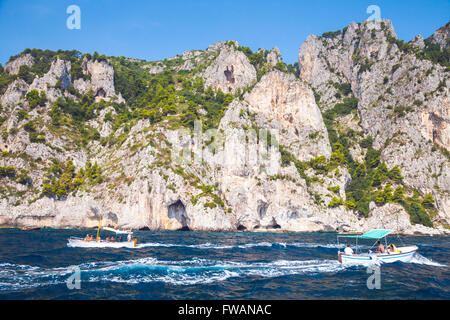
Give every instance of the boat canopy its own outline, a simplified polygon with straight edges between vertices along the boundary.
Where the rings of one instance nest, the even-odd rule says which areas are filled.
[[[393,230],[383,229],[373,229],[361,235],[339,235],[339,237],[351,238],[364,239],[379,239],[384,237],[393,232]]]
[[[122,234],[133,233],[129,230],[118,230],[113,228],[107,227],[103,227],[102,229],[109,231],[110,231],[114,232],[118,234]]]

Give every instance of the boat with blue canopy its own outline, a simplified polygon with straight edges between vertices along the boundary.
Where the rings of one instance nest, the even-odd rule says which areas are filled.
[[[363,234],[337,234],[337,241],[340,246],[340,239],[352,239],[356,241],[356,245],[355,250],[351,249],[350,250],[346,249],[344,252],[338,251],[338,261],[343,264],[352,263],[364,263],[383,262],[387,263],[399,261],[405,262],[409,261],[418,250],[418,247],[414,245],[408,246],[397,247],[392,243],[388,245],[386,237],[393,232],[393,230],[385,229],[373,229]],[[365,240],[376,240],[367,252],[362,252],[359,245]],[[381,243],[381,239],[384,239],[385,245],[374,251],[370,250],[376,245]]]

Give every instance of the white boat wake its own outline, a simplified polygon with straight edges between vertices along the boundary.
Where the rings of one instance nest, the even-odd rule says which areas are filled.
[[[431,259],[427,258],[416,252],[412,257],[410,261],[408,262],[411,263],[425,265],[440,267],[447,267],[447,265],[436,262]]]
[[[181,247],[197,249],[215,249],[219,250],[236,249],[243,249],[269,247],[277,247],[286,248],[290,247],[307,248],[316,248],[320,247],[327,248],[343,248],[345,245],[330,244],[308,243],[295,242],[291,243],[281,242],[264,242],[228,245],[209,243],[209,242],[198,244],[177,244],[153,242],[141,243],[137,243],[137,247],[134,247],[134,243],[126,242],[116,242],[74,241],[70,238],[68,242],[68,247],[98,248],[123,248],[127,247],[140,249],[150,247]]]

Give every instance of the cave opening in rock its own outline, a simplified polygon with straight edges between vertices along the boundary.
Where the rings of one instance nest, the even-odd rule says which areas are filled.
[[[106,97],[106,92],[103,88],[99,88],[96,93],[96,96],[104,98]]]
[[[231,71],[227,65],[226,70],[224,70],[225,78],[226,76],[227,81],[231,83],[235,83],[234,72],[234,68],[232,64],[231,69]]]
[[[237,228],[238,231],[244,231],[248,229],[244,226],[240,224],[239,224]]]
[[[171,219],[176,219],[181,225],[181,227],[177,230],[184,231],[188,231],[190,230],[188,226],[189,223],[185,207],[181,200],[179,200],[174,203],[168,206],[168,217]]]
[[[272,222],[270,226],[268,226],[269,228],[274,229],[281,229],[281,227],[277,222],[275,219],[276,218],[272,218]]]

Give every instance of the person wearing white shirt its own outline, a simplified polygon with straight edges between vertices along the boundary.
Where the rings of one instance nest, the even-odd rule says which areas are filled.
[[[349,255],[353,255],[354,253],[350,246],[350,244],[347,244],[347,246],[344,250],[344,254]]]

